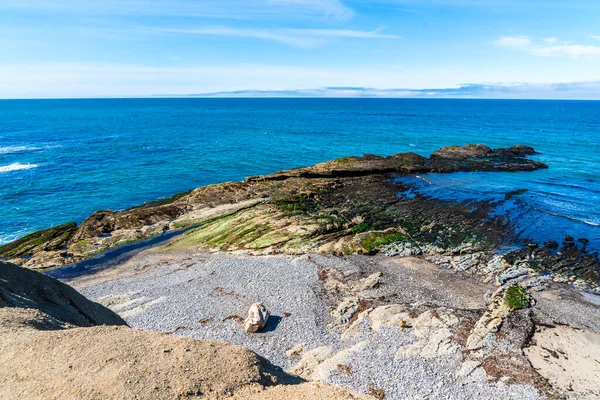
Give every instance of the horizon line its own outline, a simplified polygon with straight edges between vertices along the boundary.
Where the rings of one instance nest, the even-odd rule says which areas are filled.
[[[396,96],[303,96],[299,95],[295,96],[226,96],[204,95],[155,95],[141,96],[137,95],[127,96],[101,96],[79,97],[0,97],[0,101],[37,100],[96,100],[103,99],[107,100],[164,99],[222,99],[226,100],[231,99],[308,99],[351,100],[357,99],[370,100],[498,100],[515,101],[519,100],[526,101],[600,101],[600,93],[598,98],[572,98],[530,97],[483,97],[451,96],[432,96],[428,97],[420,96],[404,96],[400,97]]]

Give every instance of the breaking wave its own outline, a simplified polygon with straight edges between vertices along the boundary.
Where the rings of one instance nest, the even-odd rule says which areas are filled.
[[[31,163],[24,164],[18,163],[14,163],[9,165],[4,166],[0,166],[0,173],[4,173],[21,170],[25,170],[32,169],[38,167],[38,165],[36,164],[29,164]]]

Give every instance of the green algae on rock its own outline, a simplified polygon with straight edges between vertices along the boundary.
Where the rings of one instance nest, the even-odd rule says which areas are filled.
[[[530,306],[530,297],[526,290],[522,286],[516,285],[508,287],[504,293],[504,300],[508,306],[512,310],[517,310],[526,308]]]
[[[12,242],[0,247],[0,258],[8,258],[28,256],[32,256],[37,252],[41,250],[59,250],[66,247],[70,239],[75,233],[77,229],[77,225],[73,222],[69,222],[61,225],[32,233]]]

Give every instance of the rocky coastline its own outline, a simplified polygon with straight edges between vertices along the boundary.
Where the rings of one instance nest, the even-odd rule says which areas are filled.
[[[600,374],[593,362],[600,363],[600,301],[600,262],[585,238],[563,237],[540,244],[517,236],[505,216],[491,213],[498,204],[484,201],[466,204],[432,198],[419,194],[396,177],[431,172],[526,172],[549,167],[529,157],[537,154],[533,148],[521,145],[494,150],[484,145],[445,146],[427,158],[408,152],[385,157],[373,156],[347,157],[307,167],[208,186],[122,211],[99,210],[79,225],[70,223],[31,234],[0,248],[0,259],[27,269],[47,270],[91,259],[108,249],[181,230],[166,242],[112,263],[113,267],[69,282],[72,286],[121,315],[111,323],[201,339],[225,340],[248,347],[286,369],[280,379],[299,379],[296,385],[317,380],[354,391],[335,394],[345,398],[364,395],[397,400],[406,396],[428,397],[481,398],[600,398],[600,391],[591,384]],[[253,302],[264,302],[280,324],[249,337],[229,317]],[[188,317],[176,317],[183,306],[203,323],[191,323]],[[291,278],[300,286],[289,286],[286,293],[272,289]],[[579,351],[576,341],[589,342],[589,357]],[[583,375],[573,368],[577,359],[588,366]],[[226,397],[242,387],[216,393],[215,398]],[[310,399],[334,389],[323,385]],[[303,308],[281,296],[302,299]],[[186,303],[202,287],[196,304]],[[401,378],[414,374],[414,385]],[[73,328],[62,323],[49,329]],[[562,342],[549,335],[559,331]],[[506,201],[521,193],[506,193]],[[267,280],[270,270],[280,275]],[[425,375],[438,376],[440,385]],[[160,286],[146,284],[149,278]]]
[[[600,264],[597,253],[588,252],[586,238],[559,237],[546,243],[522,242],[520,248],[498,257],[496,251],[501,243],[518,240],[509,229],[510,222],[500,216],[490,217],[491,204],[482,202],[474,207],[420,196],[405,196],[412,188],[394,181],[393,177],[427,172],[490,171],[531,171],[549,166],[527,157],[536,154],[535,149],[522,145],[493,150],[483,145],[441,147],[428,158],[411,153],[403,153],[388,157],[370,155],[343,158],[309,167],[246,178],[246,182],[230,182],[208,186],[119,212],[107,210],[94,213],[79,226],[69,223],[32,234],[0,248],[0,259],[34,269],[52,268],[86,260],[108,249],[180,229],[194,227],[169,245],[176,248],[199,246],[211,251],[247,251],[253,254],[303,254],[313,252],[328,254],[372,254],[381,252],[389,256],[420,255],[439,265],[485,275],[488,280],[497,280],[503,284],[521,282],[534,288],[553,282],[571,283],[594,293],[600,293]],[[507,192],[507,199],[520,194]]]

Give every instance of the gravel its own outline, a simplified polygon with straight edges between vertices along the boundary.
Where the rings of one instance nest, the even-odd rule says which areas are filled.
[[[165,262],[155,253],[141,253],[128,262],[126,269],[130,272],[95,278],[70,282],[87,297],[107,305],[121,315],[132,327],[190,337],[226,341],[247,347],[286,370],[300,360],[286,356],[287,350],[301,343],[306,345],[305,352],[320,346],[331,346],[334,354],[355,344],[367,340],[367,347],[344,361],[352,373],[333,371],[325,381],[364,393],[380,389],[385,393],[385,399],[427,398],[462,399],[536,399],[540,396],[531,386],[488,381],[480,367],[465,378],[457,378],[456,371],[460,369],[463,360],[460,352],[441,357],[425,358],[416,356],[393,361],[397,349],[416,340],[412,332],[396,327],[385,327],[378,332],[372,331],[366,320],[360,323],[357,336],[342,341],[339,332],[328,328],[331,302],[322,296],[318,273],[321,267],[336,267],[348,272],[359,272],[364,275],[379,271],[384,273],[381,288],[373,291],[372,296],[395,296],[394,302],[415,303],[475,310],[485,308],[484,295],[490,287],[455,272],[439,270],[425,262],[403,266],[396,258],[356,256],[341,257],[309,256],[292,257],[282,256],[255,256],[223,254],[198,254],[179,258],[171,256]],[[245,317],[250,304],[262,301],[270,310],[272,315],[265,331],[252,335],[246,334],[236,320],[226,318],[235,315]]]

